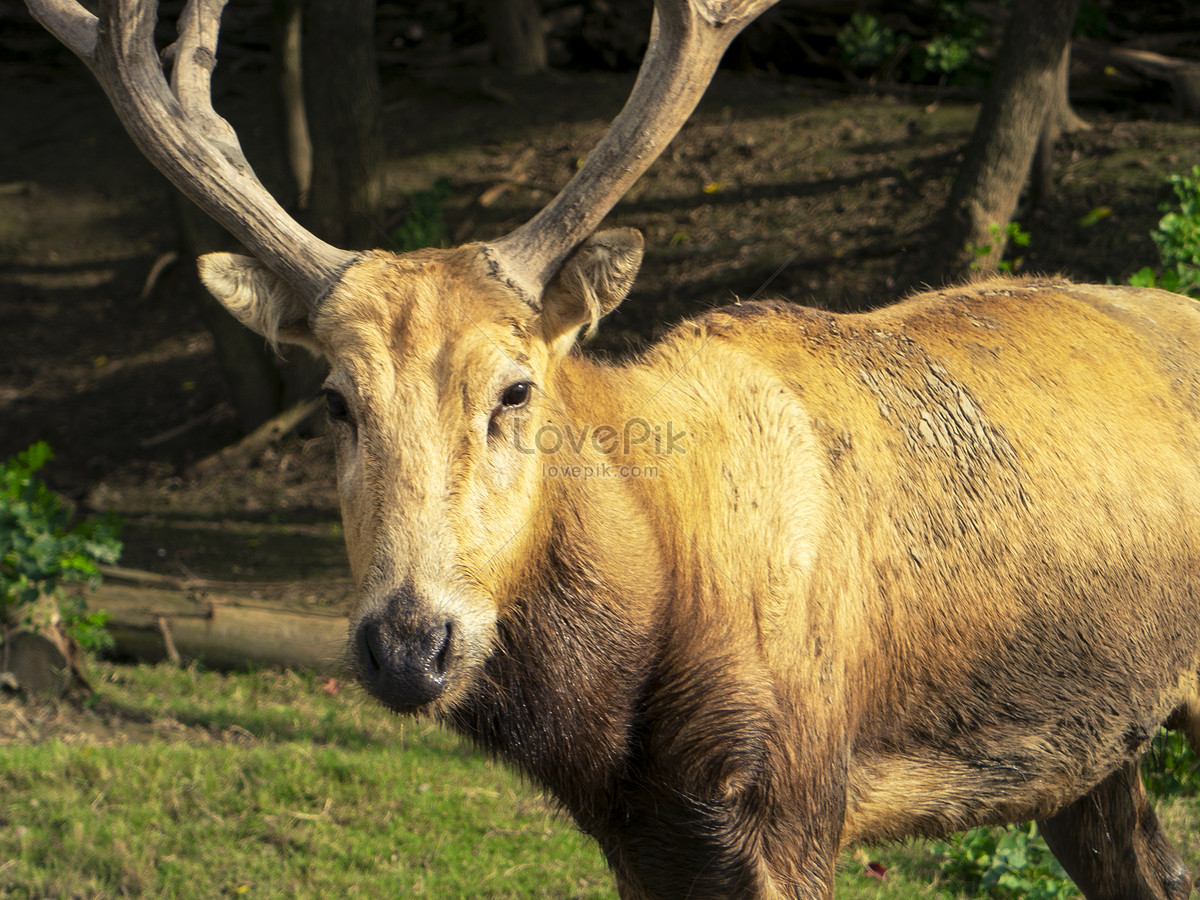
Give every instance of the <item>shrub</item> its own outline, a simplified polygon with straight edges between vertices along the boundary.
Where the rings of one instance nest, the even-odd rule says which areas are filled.
[[[1006,251],[1027,247],[1030,242],[1030,233],[1023,231],[1019,223],[1011,220],[1004,228],[994,222],[987,227],[992,240],[979,245],[967,243],[966,250],[977,258],[969,266],[974,271],[982,270],[983,260],[991,255],[998,242],[1004,245]],[[1002,259],[995,264],[999,271],[1011,274],[1019,270],[1024,261],[1023,255],[1008,259]]]
[[[998,898],[1026,898],[1030,900],[1059,900],[1077,895],[1078,891],[1039,835],[1035,822],[1003,828],[978,828],[956,836],[948,842],[936,846],[943,857],[942,872],[947,879],[960,885],[967,893]]]
[[[1143,778],[1150,796],[1160,799],[1171,797],[1194,797],[1200,794],[1200,764],[1183,734],[1160,729],[1142,763]]]
[[[837,44],[842,57],[851,68],[857,70],[875,70],[892,57],[897,51],[899,44],[895,32],[881,23],[877,17],[868,13],[854,12],[847,23],[837,34]]]
[[[913,23],[903,19],[912,30],[895,31],[872,13],[854,12],[836,35],[838,53],[849,68],[861,74],[880,74],[890,78],[890,72],[906,61],[909,77],[916,82],[934,81],[943,83],[979,67],[973,65],[981,60],[979,49],[988,29],[988,21],[964,0],[939,0],[924,10],[926,20],[921,27],[912,28]]]
[[[2,602],[3,624],[36,628],[33,605],[48,596],[56,603],[68,635],[86,649],[95,650],[111,645],[111,637],[102,627],[108,616],[102,612],[89,613],[81,593],[64,591],[63,584],[78,583],[93,587],[100,582],[99,564],[117,562],[122,549],[113,519],[72,522],[72,510],[35,475],[53,456],[48,444],[39,441],[6,463],[0,473],[0,598]]]
[[[414,192],[410,198],[410,207],[405,217],[389,234],[394,248],[397,252],[406,252],[431,247],[445,247],[449,241],[444,218],[445,205],[452,191],[451,182],[439,178],[430,189]]]
[[[1160,210],[1165,213],[1151,235],[1159,250],[1162,266],[1161,275],[1149,267],[1143,268],[1130,278],[1130,283],[1137,286],[1158,287],[1200,299],[1200,165],[1193,166],[1190,174],[1173,174],[1168,179],[1178,200],[1178,209],[1172,209],[1170,204],[1163,204]]]

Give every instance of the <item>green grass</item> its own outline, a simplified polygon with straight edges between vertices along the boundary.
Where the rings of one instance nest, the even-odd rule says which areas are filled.
[[[193,670],[142,667],[109,670],[99,703],[81,712],[0,707],[0,716],[20,713],[34,739],[0,745],[0,897],[316,897],[349,896],[610,898],[616,896],[598,848],[564,822],[517,776],[436,727],[399,722],[343,691],[331,697],[315,679],[269,673],[224,676]]]
[[[510,769],[484,757],[458,738],[432,725],[396,719],[338,685],[294,673],[257,672],[223,675],[204,670],[100,665],[91,670],[100,697],[86,706],[31,704],[0,698],[0,898],[249,897],[616,898],[615,888],[596,845],[576,831]],[[913,842],[865,851],[861,856],[888,868],[881,882],[847,853],[836,885],[839,899],[965,898],[968,887],[943,874],[944,847]],[[1191,867],[1200,868],[1200,801],[1179,799],[1164,805],[1163,819]]]
[[[478,761],[451,757],[429,765],[429,752],[309,748],[299,744],[277,747],[146,745],[132,754],[128,747],[73,747],[58,742],[6,752],[0,782],[6,835],[0,842],[6,864],[0,884],[11,897],[86,896],[265,897],[404,896],[459,897],[611,896],[599,854],[579,836],[555,823],[540,804],[494,772],[483,787],[469,786]]]

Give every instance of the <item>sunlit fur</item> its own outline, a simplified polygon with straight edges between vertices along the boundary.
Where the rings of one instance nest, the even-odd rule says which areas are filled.
[[[597,364],[570,348],[588,305],[560,284],[537,311],[504,290],[472,247],[399,256],[372,253],[351,269],[307,324],[291,322],[278,333],[320,349],[332,365],[328,384],[348,400],[349,422],[335,423],[345,533],[363,616],[407,584],[414,621],[441,615],[455,622],[451,687],[431,711],[536,778],[605,849],[624,898],[828,897],[838,852],[850,844],[1039,817],[1060,857],[1089,897],[1185,898],[1191,883],[1147,806],[1134,763],[1164,721],[1200,738],[1200,315],[1190,301],[1155,291],[1043,281],[997,281],[920,296],[871,314],[838,316],[780,303],[742,303],[682,324],[641,358],[624,365]],[[593,445],[526,454],[539,428],[621,427],[635,419],[676,434],[675,444]],[[242,319],[263,325],[292,307],[258,286]],[[643,477],[564,477],[547,466],[638,466]],[[538,385],[527,409],[495,412],[504,387],[525,378]],[[208,279],[249,265],[210,259]]]

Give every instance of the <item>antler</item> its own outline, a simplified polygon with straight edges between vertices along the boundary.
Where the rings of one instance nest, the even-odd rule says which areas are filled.
[[[174,60],[171,85],[167,84],[153,39],[158,4],[152,0],[101,0],[98,18],[71,0],[25,0],[33,16],[81,58],[94,73],[133,140],[156,167],[281,278],[309,305],[317,303],[358,255],[325,244],[294,221],[261,185],[243,154],[234,130],[211,108],[210,87],[221,13],[227,0],[189,0],[179,20],[180,39],[166,51]],[[732,38],[777,0],[656,0],[649,46],[631,96],[609,130],[564,190],[529,222],[503,238],[482,246],[495,274],[535,305],[569,254],[587,238],[625,192],[655,160],[694,110]]]
[[[222,225],[309,304],[317,303],[357,255],[325,243],[300,226],[263,187],[245,158],[233,128],[212,109],[210,94],[220,16],[227,0],[189,0],[179,19],[179,40],[164,53],[175,60],[169,87],[153,40],[158,7],[154,0],[102,0],[96,17],[72,0],[25,0],[34,17],[88,65],[109,98],[122,123],[144,155],[189,198]]]
[[[554,200],[525,225],[483,247],[495,273],[534,305],[538,305],[543,291],[567,257],[589,235],[643,172],[651,165],[689,117],[705,91],[729,43],[752,21],[778,0],[656,0],[650,42],[629,100],[578,172]]]

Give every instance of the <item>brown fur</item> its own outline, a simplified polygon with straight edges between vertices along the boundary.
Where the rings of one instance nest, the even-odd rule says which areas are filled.
[[[513,762],[548,789],[605,850],[623,898],[828,897],[838,852],[851,843],[1034,818],[1089,899],[1181,900],[1192,882],[1149,810],[1136,763],[1163,722],[1200,744],[1200,317],[1193,302],[1157,291],[1038,281],[996,281],[920,296],[872,314],[836,316],[776,303],[738,305],[684,324],[637,362],[602,366],[573,354],[576,337],[625,297],[641,259],[641,237],[628,229],[585,236],[656,157],[696,104],[729,41],[769,2],[658,3],[646,62],[626,108],[565,190],[528,224],[491,244],[399,255],[337,251],[298,227],[263,190],[206,97],[221,4],[188,5],[169,89],[153,48],[154,4],[104,4],[100,19],[71,4],[30,1],[33,12],[96,73],[139,146],[178,185],[263,259],[213,254],[200,261],[205,284],[244,323],[270,339],[302,343],[325,355],[346,542],[360,600],[347,652],[363,684],[392,709],[432,713]]]
[[[353,267],[300,334],[290,319],[284,334],[325,352],[351,416],[337,427],[343,511],[351,563],[362,597],[359,618],[397,645],[447,620],[447,690],[427,708],[545,786],[606,852],[624,898],[828,897],[838,852],[850,844],[1039,817],[1055,850],[1089,897],[1182,898],[1191,890],[1187,875],[1148,809],[1135,765],[1162,722],[1200,735],[1200,314],[1190,301],[1155,291],[1043,281],[999,281],[919,296],[871,314],[837,316],[780,303],[741,304],[688,321],[634,363],[602,366],[570,351],[575,331],[597,311],[569,270],[535,310],[488,276],[485,259],[471,248],[398,257],[375,253]],[[538,432],[631,423],[674,428],[675,440],[537,445]],[[504,386],[523,377],[537,383],[532,402],[518,413],[496,405]],[[270,334],[270,290],[242,316]],[[594,289],[605,312],[628,287]],[[596,475],[606,467],[635,466],[641,477]],[[562,478],[546,467],[592,467]]]

